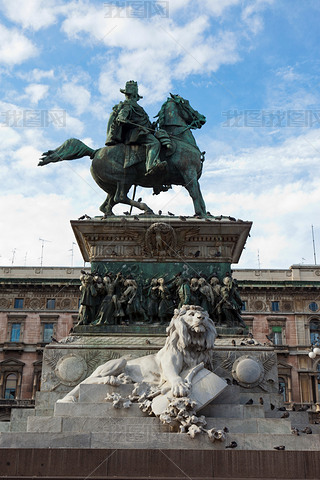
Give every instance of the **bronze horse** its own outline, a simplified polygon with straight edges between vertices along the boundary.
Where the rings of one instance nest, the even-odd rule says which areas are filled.
[[[77,159],[87,156],[92,158],[91,173],[96,183],[109,195],[99,209],[107,216],[113,215],[112,209],[115,204],[122,203],[141,209],[146,213],[153,214],[152,210],[144,203],[128,198],[128,193],[132,185],[137,185],[148,188],[153,188],[155,194],[168,190],[172,184],[184,186],[188,191],[193,201],[195,214],[202,217],[206,217],[206,207],[200,189],[198,180],[201,176],[204,157],[200,151],[190,130],[202,127],[207,119],[191,107],[188,101],[177,95],[171,95],[163,105],[157,116],[159,128],[165,130],[169,135],[173,149],[166,152],[161,149],[161,160],[165,160],[167,164],[166,169],[162,175],[157,174],[145,177],[145,147],[137,145],[128,146],[124,144],[120,144],[104,147],[97,150],[93,150],[78,139],[69,139],[56,149],[43,153],[39,163],[40,167],[52,162]],[[130,166],[124,168],[124,160],[128,152],[131,157]]]

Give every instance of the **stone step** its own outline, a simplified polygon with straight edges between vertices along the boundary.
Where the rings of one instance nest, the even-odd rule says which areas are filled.
[[[291,420],[292,425],[297,426],[308,425],[309,423],[309,417],[308,412],[297,412],[289,410],[288,409],[289,416],[290,422]],[[281,416],[286,412],[276,410],[272,410],[274,411],[266,412],[266,418],[279,418],[280,420]]]
[[[169,426],[161,424],[158,418],[149,416],[142,418],[136,417],[122,418],[76,417],[33,417],[28,420],[27,432],[37,432],[74,433],[84,433],[105,432],[112,433],[116,435],[125,435],[134,432],[138,432],[145,435],[153,434],[155,435],[160,432],[170,432]]]
[[[57,402],[55,406],[54,413],[54,417],[101,417],[103,418],[112,416],[113,417],[122,417],[126,418],[135,417],[143,417],[148,416],[140,410],[138,404],[133,404],[128,408],[114,408],[111,402],[97,403],[94,405],[91,403],[63,403]]]
[[[223,404],[209,404],[198,413],[204,415],[207,417],[230,418],[246,419],[251,418],[264,418],[265,414],[263,406],[259,405],[245,405]]]
[[[18,408],[20,409],[12,409],[11,412],[11,417],[9,429],[10,432],[25,432],[27,428],[27,421],[28,417],[32,417],[35,416],[35,409],[25,408],[26,409],[22,409]]]
[[[207,417],[206,420],[207,422],[206,429],[212,428],[219,429],[228,428],[230,434],[239,433],[256,433],[279,434],[291,434],[291,424],[289,420],[283,419],[279,419],[249,418],[244,421],[239,419],[231,418],[215,418]]]
[[[9,432],[10,430],[10,422],[4,421],[0,421],[0,432]]]
[[[64,432],[83,433],[106,432],[121,435],[130,434],[134,431],[147,435],[159,432],[170,432],[169,426],[161,424],[158,418],[149,416],[144,418],[134,417],[119,418],[83,417],[37,417],[29,417],[27,428],[27,432]],[[291,434],[291,424],[289,420],[269,419],[246,419],[245,421],[236,419],[206,418],[207,424],[205,428],[209,429],[213,428],[218,429],[228,428],[230,434],[241,433]]]
[[[150,430],[146,436],[138,430],[134,430],[125,435],[117,435],[113,432],[103,432],[87,434],[65,433],[37,433],[0,433],[0,448],[101,448],[114,449],[118,448],[133,449],[164,449],[223,450],[234,440],[237,444],[236,450],[274,450],[274,446],[284,445],[286,450],[299,451],[319,451],[320,435],[302,435],[298,437],[291,434],[280,434],[266,435],[265,433],[227,434],[226,442],[219,442],[211,443],[206,434],[200,434],[193,439],[186,434],[166,433],[154,433]]]

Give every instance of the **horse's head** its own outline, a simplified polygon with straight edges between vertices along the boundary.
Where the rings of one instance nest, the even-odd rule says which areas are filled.
[[[159,125],[161,129],[165,126],[181,126],[188,125],[192,129],[197,129],[202,127],[206,122],[206,117],[195,110],[191,106],[188,100],[185,99],[179,95],[175,95],[170,93],[170,97],[162,106],[160,111],[157,116],[159,117]]]
[[[188,100],[185,99],[179,95],[171,94],[170,92],[170,96],[173,101],[179,108],[179,112],[182,117],[187,123],[192,126],[189,128],[197,129],[202,127],[206,122],[206,117],[197,111],[193,109]]]

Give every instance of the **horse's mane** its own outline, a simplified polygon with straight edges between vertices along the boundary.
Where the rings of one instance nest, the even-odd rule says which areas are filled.
[[[160,111],[158,113],[154,118],[157,118],[157,122],[159,126],[159,128],[162,128],[165,123],[165,110],[167,106],[167,103],[172,100],[169,97],[163,104],[161,107]]]

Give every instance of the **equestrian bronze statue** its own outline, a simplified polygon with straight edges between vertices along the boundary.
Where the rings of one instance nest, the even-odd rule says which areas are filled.
[[[171,94],[159,111],[156,122],[152,124],[143,108],[137,102],[141,97],[138,93],[137,82],[129,81],[124,89],[119,90],[125,95],[125,100],[114,107],[108,123],[106,146],[96,150],[92,149],[79,140],[72,138],[65,141],[60,147],[43,153],[39,163],[40,167],[52,162],[78,159],[88,155],[92,160],[91,174],[98,185],[108,194],[106,199],[100,207],[105,216],[113,215],[112,209],[114,205],[121,203],[136,207],[151,215],[152,211],[145,203],[128,198],[128,192],[133,185],[149,188],[153,188],[155,194],[168,190],[173,185],[182,185],[187,189],[193,201],[195,214],[201,217],[206,217],[206,209],[198,181],[201,175],[204,158],[204,153],[199,150],[191,130],[200,128],[206,123],[206,118],[190,106],[189,101],[178,95]]]

